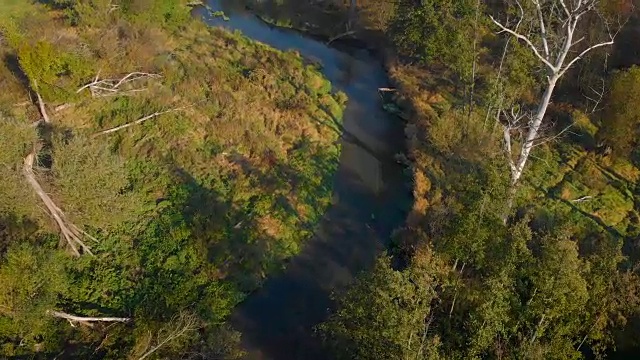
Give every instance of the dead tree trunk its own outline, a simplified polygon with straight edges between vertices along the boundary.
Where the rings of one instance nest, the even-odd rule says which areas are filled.
[[[23,174],[27,182],[43,203],[59,228],[63,237],[66,241],[74,255],[79,256],[83,253],[93,255],[90,249],[81,239],[85,237],[98,241],[67,220],[64,213],[44,190],[36,178],[33,168],[34,163],[37,157],[35,146],[31,153],[26,156],[23,162]],[[41,96],[37,90],[37,84],[35,84],[37,98],[42,118],[47,125],[52,122],[47,112],[45,104]],[[38,120],[36,127],[40,122]]]
[[[38,90],[37,83],[34,83],[34,86],[38,103],[39,109],[45,123],[50,123],[51,121],[46,110],[46,106]]]
[[[122,323],[130,321],[130,318],[112,317],[86,317],[78,316],[70,314],[63,312],[50,310],[46,312],[51,316],[67,320],[71,325],[75,327],[75,323],[88,324],[95,322],[122,322]]]
[[[35,150],[24,159],[23,173],[28,183],[44,204],[58,226],[64,238],[75,256],[81,256],[80,248],[83,253],[92,254],[89,247],[80,239],[84,236],[96,240],[85,232],[81,230],[73,224],[67,221],[65,215],[62,211],[53,201],[47,193],[43,189],[37,180],[33,171],[33,165],[36,155]]]
[[[93,137],[110,134],[126,128],[134,126],[142,123],[146,121],[167,113],[178,111],[185,108],[177,108],[169,110],[156,112],[152,114],[146,116],[134,121],[118,126],[105,130],[97,132],[98,133],[93,134]]]
[[[519,0],[515,2],[521,10],[522,18],[538,24],[530,34],[519,33],[517,28],[510,29],[492,17],[491,20],[504,32],[526,44],[541,63],[547,69],[547,83],[536,108],[528,117],[527,123],[519,123],[520,118],[507,119],[504,125],[504,142],[510,169],[511,187],[509,208],[515,194],[515,190],[521,178],[533,148],[542,142],[540,135],[546,113],[559,80],[576,62],[595,49],[613,44],[617,33],[612,32],[608,22],[598,12],[599,0],[530,0],[533,10],[528,13],[522,11],[523,7]],[[603,21],[607,31],[605,40],[585,47],[575,56],[569,60],[569,56],[577,50],[579,43],[584,40],[584,36],[577,39],[576,33],[581,20],[585,19],[587,14],[596,14]],[[518,152],[514,154],[511,135],[512,130],[522,131],[526,134],[521,143]]]

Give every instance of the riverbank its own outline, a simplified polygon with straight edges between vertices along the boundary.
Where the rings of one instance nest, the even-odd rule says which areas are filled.
[[[294,257],[283,272],[271,278],[235,310],[231,317],[233,325],[242,332],[245,348],[249,350],[249,358],[264,359],[326,359],[329,355],[323,351],[320,341],[314,334],[313,327],[326,319],[333,304],[330,294],[342,292],[359,272],[371,269],[378,255],[383,252],[393,231],[403,224],[411,199],[403,167],[395,161],[396,154],[404,152],[403,121],[383,111],[377,88],[389,86],[385,70],[377,57],[360,48],[348,48],[344,43],[331,46],[295,31],[271,26],[243,8],[233,7],[226,8],[224,3],[210,1],[208,5],[217,10],[223,10],[228,20],[208,18],[209,24],[240,31],[247,36],[279,49],[293,51],[317,64],[336,88],[346,93],[349,100],[346,105],[342,127],[340,166],[334,179],[334,201],[312,239],[306,245],[298,256]]]
[[[426,143],[429,136],[430,119],[439,116],[435,108],[447,109],[452,106],[444,98],[453,96],[447,86],[443,86],[432,72],[424,67],[405,65],[400,62],[390,41],[384,32],[393,13],[392,4],[364,2],[353,16],[347,7],[329,1],[324,5],[311,5],[287,1],[277,3],[268,1],[257,2],[250,0],[245,0],[234,9],[245,7],[266,23],[289,28],[322,41],[329,42],[336,48],[361,48],[376,57],[385,68],[389,81],[389,87],[395,89],[391,98],[406,114],[406,127],[404,132],[407,152],[397,153],[399,159],[409,159],[414,185],[413,194],[415,201],[412,212],[407,219],[407,228],[416,227],[426,215],[428,205],[427,194],[431,190],[431,182],[428,168],[433,164],[437,168],[442,168],[442,163],[432,153],[434,149]],[[353,18],[351,24],[353,31],[343,31],[351,15]],[[429,196],[431,200],[440,199],[441,193],[435,192],[439,195]],[[331,7],[331,11],[327,11],[325,6]],[[442,97],[441,91],[445,92]]]
[[[386,60],[387,71],[397,95],[396,100],[410,114],[405,131],[413,180],[413,207],[396,239],[398,254],[408,261],[416,260],[415,255],[429,253],[434,246],[443,264],[455,272],[462,261],[462,268],[477,266],[459,258],[463,253],[466,259],[472,259],[485,251],[488,256],[502,256],[473,243],[464,251],[459,249],[477,238],[480,244],[482,235],[473,231],[459,235],[478,213],[485,218],[467,229],[487,227],[505,212],[505,193],[509,175],[503,151],[501,125],[489,100],[478,95],[475,106],[469,111],[469,98],[444,69],[436,66],[410,66]],[[522,224],[533,236],[523,247],[536,242],[541,235],[560,233],[571,238],[569,244],[582,250],[588,249],[598,255],[575,255],[579,261],[586,263],[599,256],[606,258],[609,253],[592,248],[595,243],[606,244],[637,262],[640,209],[636,194],[640,177],[640,165],[637,156],[613,157],[599,150],[596,141],[602,129],[608,126],[600,113],[594,112],[590,103],[580,100],[573,83],[559,88],[549,114],[556,121],[546,129],[551,139],[536,146],[535,153],[529,163],[515,199],[513,222]],[[438,311],[435,315],[466,321],[466,314],[450,315],[456,310],[457,286],[454,294],[443,290],[438,301],[454,301]],[[479,62],[476,85],[487,86],[495,75],[486,58]],[[467,285],[461,271],[451,276],[470,289],[483,278],[464,275],[470,279]],[[533,86],[518,90],[524,104],[536,96]],[[387,329],[384,324],[369,340],[379,345],[381,336]],[[376,291],[369,294],[360,294],[364,300],[354,306],[360,309]],[[363,333],[347,331],[347,343],[352,340]],[[615,267],[606,270],[611,277],[620,275]],[[576,278],[584,277],[586,282],[593,281],[589,274],[578,274]],[[621,254],[616,266],[626,267]],[[492,41],[496,40],[487,28],[485,35]],[[462,344],[456,344],[453,352],[466,347]],[[464,325],[457,324],[457,331],[463,332]],[[390,309],[401,311],[392,303]],[[453,240],[446,234],[456,234]]]
[[[409,65],[399,61],[386,34],[389,21],[393,17],[392,4],[378,1],[379,10],[371,11],[372,2],[361,1],[355,17],[345,2],[325,1],[305,14],[305,6],[286,1],[277,3],[265,1],[253,8],[257,11],[264,11],[271,16],[275,14],[298,20],[290,21],[290,26],[307,22],[315,23],[316,33],[321,28],[326,40],[340,34],[331,24],[340,24],[338,28],[343,27],[350,18],[354,32],[348,36],[358,39],[362,45],[380,56],[386,68],[392,87],[396,88],[395,102],[409,115],[406,129],[408,156],[412,163],[415,205],[407,224],[408,228],[428,227],[427,209],[432,208],[437,213],[442,201],[449,197],[457,197],[449,185],[465,173],[456,163],[467,163],[469,167],[487,168],[487,162],[500,161],[500,133],[495,133],[494,118],[484,106],[476,106],[473,114],[464,114],[464,97],[444,68],[433,64],[429,66]],[[638,215],[638,210],[629,194],[638,178],[638,166],[629,159],[613,159],[601,158],[593,151],[596,134],[601,127],[599,117],[566,100],[559,100],[552,108],[553,115],[563,124],[575,123],[577,135],[567,136],[563,144],[552,142],[540,147],[540,154],[533,158],[517,202],[523,206],[532,202],[540,204],[540,208],[550,209],[559,216],[573,218],[575,222],[613,232],[627,239],[637,232],[634,222]],[[569,86],[559,91],[558,99],[571,99],[575,90]],[[621,43],[628,42],[634,30],[633,26],[628,26],[622,34]],[[334,13],[326,13],[324,18],[314,15],[328,4],[334,9]],[[572,206],[571,199],[589,196],[591,200]],[[621,46],[616,46],[612,57],[621,59]],[[576,166],[565,166],[568,158]],[[609,186],[605,185],[613,175],[613,180]],[[478,78],[479,84],[489,80]],[[485,65],[479,64],[480,72]]]

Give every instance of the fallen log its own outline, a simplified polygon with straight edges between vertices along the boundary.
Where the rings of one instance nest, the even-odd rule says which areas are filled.
[[[82,323],[88,325],[93,322],[120,322],[124,323],[130,321],[130,318],[114,317],[86,317],[78,316],[58,311],[50,310],[46,312],[52,316],[57,318],[61,318],[67,320],[71,325],[71,326],[75,327],[75,323]]]
[[[333,42],[343,37],[348,36],[355,34],[355,31],[350,30],[350,31],[345,32],[335,36],[330,39],[327,43],[327,45],[329,45]]]
[[[46,106],[38,90],[37,89],[37,83],[34,83],[35,86],[34,86],[36,93],[37,98],[40,111],[42,116],[45,123],[50,123],[51,121],[46,110]]]
[[[33,164],[36,156],[35,149],[24,159],[23,173],[28,183],[44,204],[50,214],[58,226],[64,238],[75,256],[81,256],[80,248],[85,254],[93,255],[90,249],[81,239],[84,236],[97,240],[73,224],[67,221],[65,215],[44,190],[37,180],[33,170]]]

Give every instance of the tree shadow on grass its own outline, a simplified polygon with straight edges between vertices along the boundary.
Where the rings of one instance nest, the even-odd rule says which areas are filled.
[[[12,213],[0,213],[0,260],[9,246],[13,243],[28,240],[32,240],[37,235],[39,228],[38,224],[31,219],[18,216]]]
[[[208,261],[216,265],[219,272],[218,276],[232,282],[242,291],[255,287],[260,282],[261,274],[268,265],[270,244],[274,242],[273,238],[259,231],[256,217],[248,214],[241,204],[236,204],[227,196],[204,184],[182,168],[175,168],[174,173],[188,193],[183,214],[186,220],[198,241],[206,248]]]
[[[187,201],[181,211],[195,236],[207,250],[209,262],[218,265],[220,276],[229,280],[245,293],[255,290],[265,278],[281,269],[288,258],[292,256],[307,236],[311,236],[323,215],[331,196],[333,178],[338,160],[325,153],[325,149],[314,147],[310,149],[302,143],[292,150],[291,159],[295,156],[299,160],[288,163],[284,160],[272,158],[267,167],[237,153],[228,155],[227,160],[239,166],[244,179],[209,180],[195,178],[188,170],[172,165],[172,172],[181,189],[186,192]],[[274,229],[265,228],[265,219],[273,219],[275,223]],[[245,182],[243,186],[234,186],[236,181]],[[227,187],[224,194],[219,187]],[[302,206],[306,213],[300,213]],[[278,233],[278,225],[283,228]]]
[[[356,161],[342,162],[334,177],[333,173],[322,182],[332,181],[334,200],[318,224],[314,224],[313,237],[306,242],[301,252],[290,260],[286,270],[274,273],[260,288],[237,307],[230,319],[233,326],[243,334],[244,347],[250,352],[249,358],[292,359],[327,359],[327,353],[313,331],[315,325],[325,320],[334,306],[331,296],[332,292],[341,292],[350,284],[358,273],[371,269],[377,257],[381,254],[392,231],[404,221],[410,201],[402,202],[410,197],[406,190],[396,185],[405,181],[403,170],[388,154],[377,154],[367,147],[345,139],[343,150],[352,155]],[[298,170],[283,164],[278,164],[272,167],[273,172],[283,174]],[[381,176],[386,186],[378,190],[371,187],[372,180],[367,176]],[[362,161],[378,166],[380,174],[375,175],[359,167]],[[322,162],[311,167],[318,169],[323,167]]]
[[[18,79],[20,83],[25,89],[29,89],[30,85],[29,80],[25,73],[21,70],[17,56],[13,54],[5,54],[4,58],[3,60],[8,70]]]
[[[336,190],[339,199],[325,215],[318,230],[299,255],[292,259],[286,271],[267,280],[263,287],[241,304],[232,316],[231,323],[244,334],[244,343],[252,356],[264,356],[275,359],[326,359],[319,341],[314,335],[313,326],[326,319],[333,305],[330,295],[332,291],[344,289],[360,271],[370,269],[383,248],[380,234],[373,228],[370,210],[375,207],[375,197],[360,185],[362,180],[355,173],[343,172],[339,175],[341,188]]]
[[[548,197],[554,200],[565,204],[574,211],[587,218],[594,222],[607,232],[614,237],[618,239],[624,239],[624,235],[620,233],[617,229],[607,224],[599,217],[589,213],[583,210],[576,206],[574,202],[564,199],[560,198],[556,196],[551,192],[545,192],[545,190],[539,187],[536,187],[536,190],[542,193],[546,193]]]

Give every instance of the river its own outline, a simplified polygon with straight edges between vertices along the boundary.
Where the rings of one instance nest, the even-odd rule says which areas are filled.
[[[334,89],[344,91],[349,97],[343,123],[342,149],[339,167],[334,180],[334,203],[326,213],[314,237],[308,241],[299,255],[292,259],[284,271],[269,278],[262,288],[251,294],[235,310],[230,319],[232,325],[244,335],[242,343],[248,354],[247,359],[272,359],[277,360],[300,359],[310,360],[331,358],[322,349],[317,338],[313,334],[313,327],[328,317],[332,307],[331,292],[344,290],[359,272],[372,268],[376,258],[388,244],[392,231],[403,224],[412,200],[408,184],[410,180],[402,166],[394,160],[395,154],[405,152],[404,125],[398,118],[383,111],[377,89],[389,86],[387,75],[379,57],[366,50],[343,45],[327,46],[323,41],[309,37],[292,30],[272,27],[259,19],[234,0],[210,0],[206,3],[215,10],[222,10],[229,19],[211,18],[203,7],[195,10],[209,25],[240,31],[249,37],[283,51],[294,50],[306,58],[321,64],[324,75],[332,82]]]

